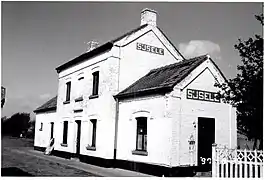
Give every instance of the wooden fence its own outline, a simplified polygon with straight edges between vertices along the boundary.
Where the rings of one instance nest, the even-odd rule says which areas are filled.
[[[259,151],[255,150],[254,151],[248,150],[229,149],[225,147],[221,147],[214,144],[212,148],[212,177],[216,177],[237,178],[262,178],[263,176],[263,151]]]

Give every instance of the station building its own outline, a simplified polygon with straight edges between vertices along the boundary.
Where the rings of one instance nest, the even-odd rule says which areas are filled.
[[[222,83],[226,81],[225,77],[209,55],[204,55],[190,59],[185,59],[157,25],[157,12],[145,8],[141,13],[141,22],[140,26],[125,34],[100,46],[93,42],[87,52],[55,68],[58,74],[58,95],[35,110],[36,118],[34,148],[43,151],[49,144],[50,140],[54,138],[54,150],[52,154],[69,158],[75,157],[84,162],[109,167],[113,166],[142,172],[156,175],[171,174],[179,168],[192,167],[210,167],[212,147],[213,143],[224,145],[230,148],[237,148],[236,121],[236,110],[230,105],[225,103],[217,97],[218,88],[213,85],[217,82]]]

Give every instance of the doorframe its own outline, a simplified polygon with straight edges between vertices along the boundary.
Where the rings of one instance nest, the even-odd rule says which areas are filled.
[[[75,120],[76,125],[75,136],[75,142],[76,140],[75,147],[75,153],[74,151],[75,156],[79,157],[78,156],[80,155],[81,139],[81,129],[82,121],[80,120]]]
[[[212,143],[215,143],[216,139],[216,119],[215,117],[211,117],[199,116],[201,117],[197,117],[196,133],[196,142],[197,140],[196,145],[197,143],[196,148],[196,158],[195,156],[196,160],[196,166],[199,167],[200,167],[199,164],[199,119],[210,119],[208,120],[212,119],[214,122],[214,142]]]

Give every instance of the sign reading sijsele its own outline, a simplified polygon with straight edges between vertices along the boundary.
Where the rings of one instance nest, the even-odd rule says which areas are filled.
[[[208,101],[212,102],[216,102],[220,103],[220,98],[216,97],[218,96],[218,93],[211,92],[199,90],[189,89],[187,89],[187,99],[197,100]]]
[[[164,55],[164,49],[160,48],[145,44],[139,43],[138,42],[136,46],[137,50],[140,50],[156,54],[163,55]]]

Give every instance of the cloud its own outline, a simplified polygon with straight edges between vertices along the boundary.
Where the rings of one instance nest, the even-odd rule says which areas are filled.
[[[7,97],[6,101],[3,108],[2,107],[2,112],[1,116],[5,116],[9,117],[14,114],[18,112],[24,112],[33,114],[33,110],[37,108],[37,107],[41,105],[41,100],[36,97],[30,96],[27,96],[23,97]]]
[[[34,116],[33,110],[45,103],[47,100],[51,95],[47,94],[44,94],[39,96],[27,95],[23,97],[21,96],[13,96],[15,97],[8,95],[10,96],[6,98],[6,101],[3,108],[2,109],[1,117],[4,116],[5,116],[9,117],[18,112],[23,112],[30,113],[32,119],[33,117],[34,119],[35,114]],[[45,99],[46,97],[46,101]]]
[[[48,93],[40,95],[40,99],[43,100],[48,100],[46,99],[51,98],[51,94]]]
[[[202,55],[208,54],[216,59],[218,58],[219,60],[221,57],[221,53],[220,46],[217,44],[213,42],[205,40],[191,40],[190,42],[186,43],[180,43],[179,45],[179,49],[185,58],[190,58]]]

